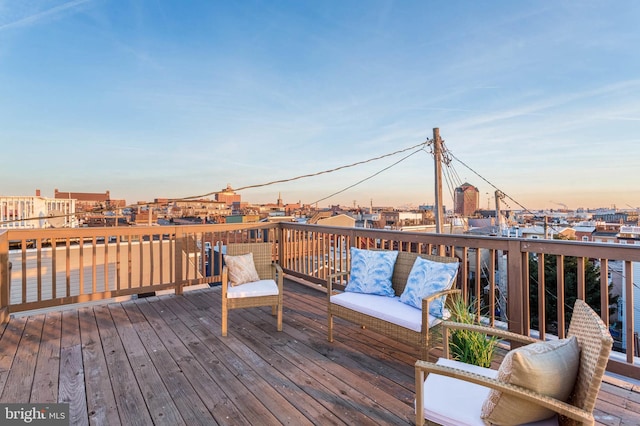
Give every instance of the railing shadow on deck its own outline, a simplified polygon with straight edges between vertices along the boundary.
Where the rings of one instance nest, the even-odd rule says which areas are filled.
[[[640,262],[640,246],[552,240],[539,240],[334,227],[281,222],[283,223],[53,229],[43,230],[0,230],[0,319],[4,322],[11,313],[70,304],[171,291],[181,294],[186,286],[219,284],[225,246],[237,242],[273,241],[273,259],[281,264],[286,274],[324,286],[330,273],[350,270],[350,247],[385,249],[454,256],[460,259],[461,265],[457,283],[464,295],[476,305],[478,318],[493,326],[501,326],[518,333],[543,338],[564,337],[572,298],[588,299],[608,326],[612,323],[610,314],[612,276],[619,277],[619,292],[625,295],[621,318],[621,336],[607,370],[640,380],[640,364],[635,341],[633,295],[636,288],[633,277],[633,262]],[[593,270],[598,275],[595,292],[593,286]],[[557,265],[551,272],[546,259]],[[553,325],[540,328],[537,323]]]

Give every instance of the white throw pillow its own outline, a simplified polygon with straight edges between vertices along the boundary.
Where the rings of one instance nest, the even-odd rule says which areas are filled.
[[[224,259],[228,270],[228,276],[231,286],[235,286],[251,282],[259,281],[260,279],[255,266],[252,253],[248,253],[248,254],[232,256],[226,255]]]
[[[497,380],[521,386],[537,392],[563,401],[567,401],[573,389],[578,372],[580,352],[576,337],[529,344],[511,351],[504,358],[498,371]],[[508,424],[521,424],[546,419],[553,416],[556,412],[492,389],[482,407],[481,418],[488,422],[499,425]]]

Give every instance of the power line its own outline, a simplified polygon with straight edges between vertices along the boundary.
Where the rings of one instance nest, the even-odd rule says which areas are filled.
[[[528,208],[524,206],[516,200],[501,190],[491,182],[469,166],[461,160],[456,157],[450,150],[447,150],[448,154],[454,159],[475,174],[484,181],[496,190],[501,191],[504,195],[515,203],[519,206],[524,210],[530,213],[532,213]]]
[[[419,152],[424,150],[424,147],[421,148],[409,154],[392,164],[365,178],[334,193],[318,200],[310,204],[315,204],[325,200],[348,190],[372,178],[393,167]],[[424,145],[428,142],[426,142],[420,145]]]
[[[522,208],[524,212],[534,215],[536,214],[523,205],[491,182],[483,176],[468,165],[458,158],[449,150],[445,148],[448,155],[449,155],[488,184],[496,190],[500,191],[504,197],[509,199]],[[552,223],[547,225],[555,231],[559,233],[561,230]]]
[[[319,176],[319,175],[331,173],[344,169],[353,167],[385,158],[423,146],[431,142],[428,138],[425,142],[422,142],[413,146],[387,154],[361,161],[341,166],[335,168],[289,178],[245,186],[235,189],[235,191],[239,191],[268,186],[281,183],[285,183],[311,177]],[[181,198],[172,200],[170,201],[178,201],[205,197],[220,193],[220,191],[214,191],[206,194]]]

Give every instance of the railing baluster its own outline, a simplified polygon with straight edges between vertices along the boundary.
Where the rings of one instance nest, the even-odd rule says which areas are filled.
[[[545,328],[546,320],[546,295],[545,291],[546,287],[545,270],[545,253],[538,253],[538,275],[538,291],[537,295],[538,303],[538,325],[539,337],[541,340],[545,340],[546,326]]]
[[[556,255],[557,287],[557,295],[558,299],[557,306],[557,319],[558,323],[557,332],[559,338],[564,338],[566,333],[565,332],[566,328],[565,323],[565,297],[564,264],[564,255]]]
[[[66,262],[65,260],[66,269],[65,267],[66,289],[66,297],[71,296],[71,256],[70,243],[70,239],[71,238],[67,237],[65,243],[65,256]],[[40,298],[37,299],[40,300]]]
[[[600,283],[601,305],[601,318],[607,327],[610,325],[609,316],[609,293],[608,291],[609,283],[608,279],[609,269],[608,259],[600,259]]]
[[[21,247],[22,265],[21,296],[21,303],[27,303],[27,267],[26,244],[26,240],[23,240]]]
[[[96,293],[97,291],[97,240],[95,234],[92,238],[92,267],[91,271],[92,275],[92,293]]]
[[[634,323],[634,301],[633,294],[634,290],[633,275],[633,269],[631,261],[624,261],[625,279],[625,291],[627,296],[625,301],[626,339],[626,346],[628,349],[626,353],[626,362],[632,364],[634,360],[634,331],[633,327]]]
[[[43,299],[42,290],[43,281],[42,272],[43,268],[42,259],[42,239],[37,239],[35,243],[36,245],[37,261],[37,300],[40,301]]]

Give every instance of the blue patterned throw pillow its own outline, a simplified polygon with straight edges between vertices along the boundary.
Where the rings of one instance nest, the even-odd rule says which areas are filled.
[[[405,288],[400,298],[400,301],[422,310],[422,299],[436,292],[451,288],[457,273],[459,264],[458,262],[444,263],[425,259],[418,257],[415,261],[407,280]],[[445,297],[440,297],[431,302],[429,306],[429,314],[438,318],[443,318],[443,312]]]
[[[388,296],[393,297],[395,296],[391,281],[396,259],[398,255],[398,251],[378,251],[358,249],[352,247],[350,251],[351,255],[351,268],[349,281],[344,291]]]

